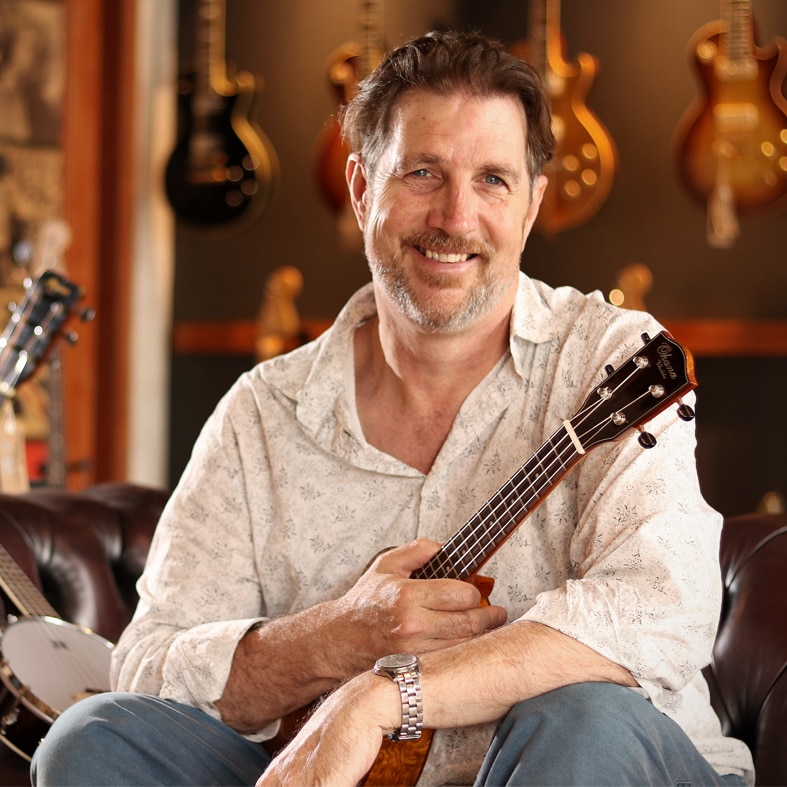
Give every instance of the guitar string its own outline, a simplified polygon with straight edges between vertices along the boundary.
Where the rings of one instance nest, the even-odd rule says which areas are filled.
[[[483,537],[489,539],[479,555],[484,556],[485,550],[496,543],[495,537],[506,533],[527,515],[534,502],[542,498],[541,493],[570,469],[566,464],[576,462],[580,456],[565,428],[561,427],[497,490],[488,503],[477,512],[457,533],[458,538],[452,538],[435,557],[426,564],[417,575],[427,578],[450,575],[445,566],[450,565],[458,573],[469,568],[479,556],[470,545],[474,541],[476,549],[481,545]],[[512,492],[521,507],[515,517],[511,517],[503,528],[498,527],[501,516],[497,512],[500,504],[510,512],[509,500]],[[582,426],[606,400],[598,399],[579,412],[572,421],[576,429]],[[533,492],[522,506],[521,483],[515,480],[522,472],[526,473],[525,478]],[[607,424],[605,420],[581,433],[585,441],[599,432]],[[624,376],[612,392],[613,396],[641,370],[635,367],[629,374]],[[533,461],[541,467],[541,473],[534,478],[528,478],[527,468]],[[542,463],[542,455],[551,450],[555,458],[545,469]],[[645,396],[650,395],[649,390],[622,408],[621,413]],[[464,553],[467,557],[463,563],[453,564],[456,555]],[[480,536],[476,533],[480,528],[484,528]],[[555,459],[560,467],[554,470]],[[541,482],[537,489],[535,482]],[[511,493],[505,491],[511,486]],[[559,444],[562,439],[565,445]]]
[[[23,310],[14,314],[12,320],[16,317],[13,328],[2,351],[7,356],[4,358],[2,378],[12,390],[16,387],[26,366],[28,360],[32,358],[32,350],[38,343],[43,342],[51,325],[61,313],[49,307],[41,320],[31,329],[30,335],[20,347],[19,343],[23,336],[25,329],[30,328],[30,318],[37,304],[32,296],[25,302]],[[23,353],[25,353],[25,363],[20,366]],[[42,333],[36,334],[36,328],[40,328]],[[16,357],[12,357],[15,351]],[[10,376],[12,369],[14,374]]]

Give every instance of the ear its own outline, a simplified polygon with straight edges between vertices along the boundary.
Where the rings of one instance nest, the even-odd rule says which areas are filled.
[[[345,174],[348,186],[351,203],[359,226],[363,232],[366,216],[366,195],[368,184],[364,167],[358,154],[356,153],[351,153],[347,161]]]
[[[529,208],[526,216],[523,235],[522,252],[524,249],[525,243],[535,221],[548,183],[547,177],[542,174],[536,180],[532,188]]]

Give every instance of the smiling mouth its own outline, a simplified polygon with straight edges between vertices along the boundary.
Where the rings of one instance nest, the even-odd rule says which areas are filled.
[[[417,246],[414,247],[427,258],[443,263],[457,263],[466,261],[477,256],[475,253],[450,253],[438,251]]]

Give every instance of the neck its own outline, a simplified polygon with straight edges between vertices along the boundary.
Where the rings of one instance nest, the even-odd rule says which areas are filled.
[[[378,295],[378,317],[359,328],[355,340],[356,403],[366,439],[373,445],[425,473],[430,469],[441,448],[466,397],[492,369],[508,347],[510,310],[498,309],[496,315],[487,315],[466,331],[448,334],[427,333],[388,310]]]

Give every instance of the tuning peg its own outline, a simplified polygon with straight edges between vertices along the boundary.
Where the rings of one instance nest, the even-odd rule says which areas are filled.
[[[692,421],[695,417],[695,413],[692,407],[681,402],[678,408],[677,413],[680,418],[684,421]]]
[[[640,434],[638,438],[638,441],[643,448],[649,449],[653,447],[657,444],[656,438],[650,433],[640,428]]]
[[[84,322],[88,322],[92,321],[95,317],[96,313],[95,309],[91,308],[84,308],[79,313],[79,318]]]
[[[74,331],[69,332],[64,334],[63,339],[71,345],[73,346],[77,344],[79,338],[78,333]]]

